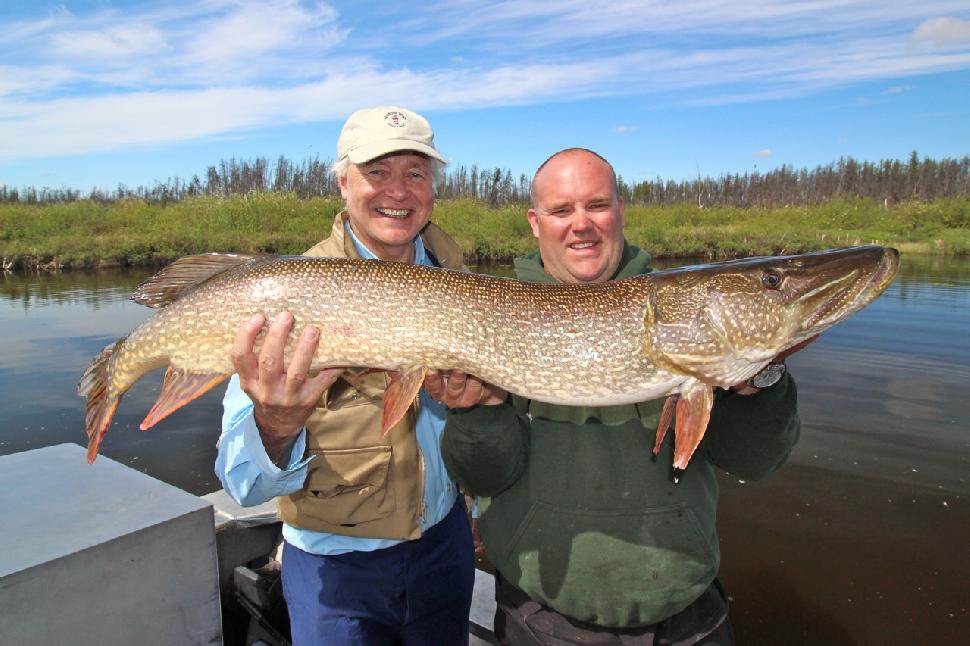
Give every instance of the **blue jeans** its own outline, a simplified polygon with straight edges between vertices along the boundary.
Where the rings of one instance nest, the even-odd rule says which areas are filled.
[[[368,646],[468,645],[469,616],[474,580],[474,552],[469,525],[460,496],[447,516],[418,539],[375,551],[326,556],[310,554],[285,543],[282,561],[283,590],[289,612],[293,646],[325,645]]]

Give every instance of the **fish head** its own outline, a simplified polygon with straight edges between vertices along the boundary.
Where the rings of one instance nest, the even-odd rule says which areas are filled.
[[[828,329],[872,302],[890,285],[899,268],[899,254],[895,249],[873,245],[786,256],[756,257],[657,272],[651,275],[652,291],[646,314],[646,350],[654,361],[666,368],[689,374],[706,383],[726,387],[748,379],[781,352]]]

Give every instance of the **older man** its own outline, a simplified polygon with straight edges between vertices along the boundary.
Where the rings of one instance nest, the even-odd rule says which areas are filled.
[[[481,497],[481,534],[489,558],[497,569],[495,630],[501,644],[530,645],[595,644],[732,644],[726,598],[716,578],[720,558],[715,523],[717,494],[714,466],[746,479],[761,478],[782,465],[800,434],[794,381],[777,366],[755,381],[718,394],[707,434],[677,485],[671,480],[672,434],[668,434],[657,459],[651,452],[662,401],[603,407],[561,406],[509,397],[500,389],[460,373],[428,375],[425,389],[453,408],[441,442],[446,464],[459,482]],[[552,156],[538,170],[533,181],[533,205],[527,216],[539,246],[538,253],[515,260],[517,277],[538,282],[596,283],[649,272],[649,255],[624,240],[624,209],[612,167],[601,156],[585,149],[567,149]]]
[[[269,323],[260,353],[254,353],[254,342],[267,322],[257,315],[239,331],[233,349],[234,375],[225,395],[223,425],[216,470],[226,490],[242,505],[258,504],[278,496],[284,536],[282,575],[294,644],[467,644],[468,620],[474,574],[473,546],[461,496],[443,464],[438,442],[445,422],[446,409],[422,392],[417,406],[381,440],[381,399],[389,379],[382,373],[351,377],[336,369],[307,374],[321,332],[312,326],[295,331],[293,317],[285,313]],[[457,268],[462,267],[462,255],[456,244],[430,221],[434,202],[434,183],[445,161],[434,146],[432,128],[422,116],[403,108],[383,107],[358,111],[349,117],[338,140],[335,170],[346,207],[335,219],[330,237],[309,249],[307,255],[376,259]],[[284,366],[283,347],[290,332],[301,334],[290,364]]]

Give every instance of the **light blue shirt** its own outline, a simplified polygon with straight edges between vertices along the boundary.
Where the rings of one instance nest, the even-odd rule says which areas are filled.
[[[306,428],[301,432],[295,441],[287,468],[279,469],[267,455],[254,420],[253,403],[240,387],[238,375],[232,375],[223,402],[224,412],[215,470],[226,492],[241,505],[248,506],[260,504],[276,497],[296,492],[303,488],[311,458],[303,458],[306,445]],[[426,512],[420,519],[420,528],[425,531],[443,519],[454,504],[458,489],[446,471],[440,451],[440,438],[444,428],[447,408],[434,400],[422,389],[419,394],[420,399],[416,424],[417,439],[425,461],[424,499]],[[370,551],[392,546],[403,541],[389,539],[353,537],[301,529],[284,523],[283,536],[286,541],[306,552],[324,555],[333,555],[356,551]],[[415,264],[433,265],[419,236],[415,241]],[[346,224],[345,232],[351,236],[361,258],[376,259],[375,255],[360,242]]]

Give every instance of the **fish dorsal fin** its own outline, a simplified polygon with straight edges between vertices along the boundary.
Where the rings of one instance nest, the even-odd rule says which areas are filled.
[[[130,297],[134,302],[153,308],[161,308],[181,297],[185,292],[213,276],[251,260],[267,257],[267,254],[236,254],[210,253],[182,257],[167,266],[141,284]]]

